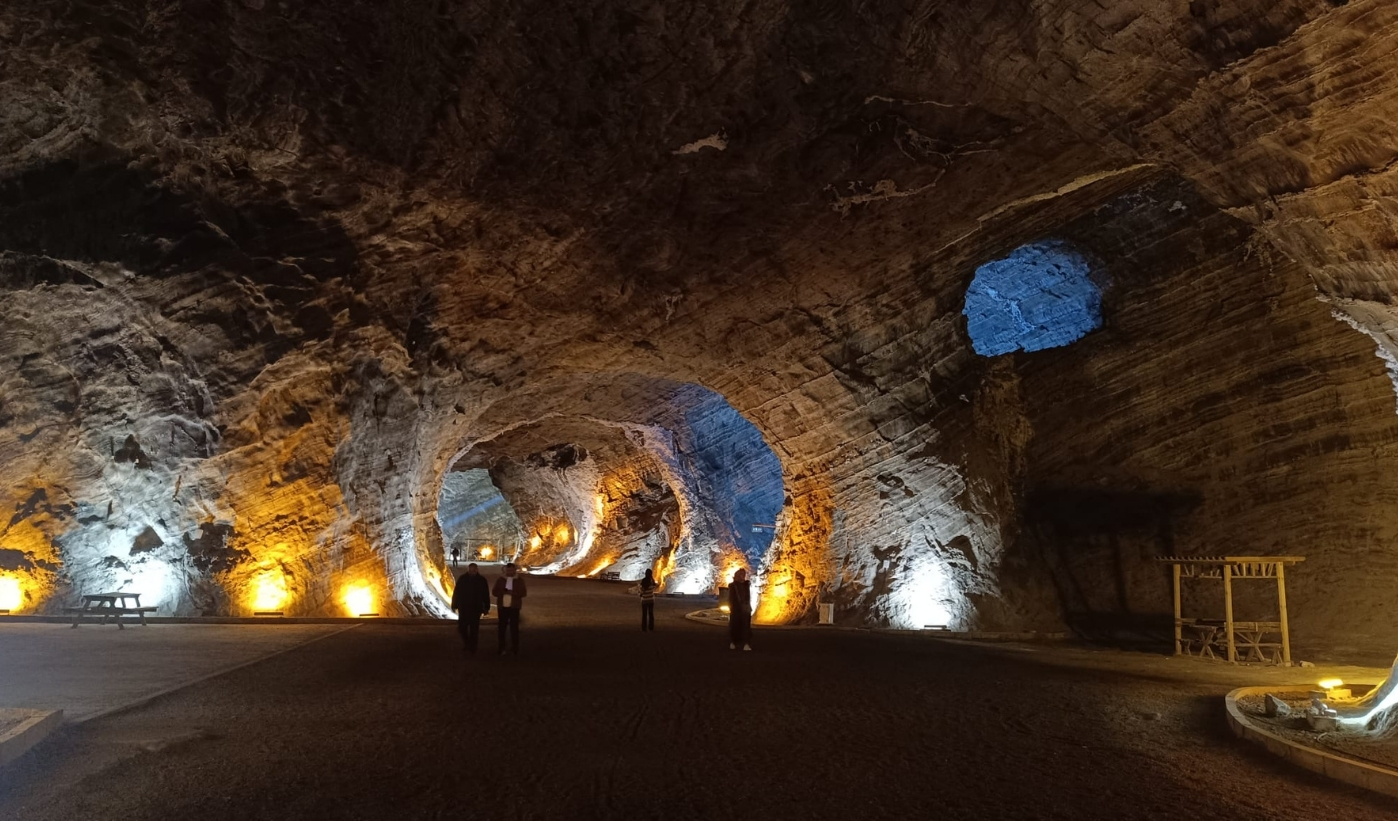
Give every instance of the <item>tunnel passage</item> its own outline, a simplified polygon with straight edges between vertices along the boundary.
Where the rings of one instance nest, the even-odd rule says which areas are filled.
[[[462,526],[483,528],[506,507],[517,516],[521,531],[512,555],[535,572],[587,576],[607,573],[631,581],[653,568],[669,592],[705,593],[739,567],[760,568],[773,538],[785,495],[780,463],[755,427],[720,395],[700,386],[626,375],[607,387],[588,391],[582,412],[549,414],[522,424],[514,419],[460,453],[443,480],[437,512],[445,546],[455,539],[484,538],[463,535]],[[475,492],[466,495],[459,490],[474,481]]]
[[[449,558],[455,555],[462,561],[509,561],[517,558],[524,543],[524,529],[515,511],[491,479],[490,470],[476,468],[451,471],[444,479],[438,505],[438,524],[442,530],[444,548]]]

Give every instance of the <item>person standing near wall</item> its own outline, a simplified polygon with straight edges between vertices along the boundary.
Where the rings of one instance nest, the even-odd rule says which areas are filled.
[[[654,598],[659,585],[654,578],[653,570],[647,569],[644,577],[640,583],[641,613],[641,630],[646,631],[654,631]]]
[[[491,592],[485,578],[480,574],[476,563],[470,563],[463,574],[457,580],[453,593],[451,606],[458,614],[458,630],[461,636],[465,650],[473,655],[476,651],[481,617],[489,612]]]
[[[752,649],[750,645],[752,636],[751,621],[752,616],[751,603],[751,584],[748,580],[746,569],[738,569],[735,573],[733,579],[728,588],[729,622],[730,630],[730,649],[741,649],[747,651]]]
[[[517,576],[517,566],[512,562],[505,565],[504,576],[497,579],[494,585],[493,594],[496,600],[498,623],[498,652],[502,655],[506,653],[506,640],[508,631],[510,653],[518,654],[520,619],[520,611],[523,599],[526,595],[525,579]]]

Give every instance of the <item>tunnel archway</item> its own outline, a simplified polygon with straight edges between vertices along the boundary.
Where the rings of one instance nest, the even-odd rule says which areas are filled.
[[[608,573],[625,580],[639,579],[648,567],[656,570],[667,590],[685,593],[708,592],[740,566],[759,571],[777,534],[777,522],[786,500],[781,464],[757,428],[721,395],[703,386],[631,374],[615,374],[582,378],[564,390],[555,384],[540,393],[570,396],[565,408],[548,410],[529,419],[510,418],[510,409],[532,404],[519,397],[485,410],[474,427],[484,432],[455,453],[439,486],[437,519],[445,546],[458,532],[450,528],[452,517],[471,510],[448,492],[464,473],[484,478],[517,515],[523,531],[515,555],[535,572],[582,576]],[[487,493],[477,492],[474,505],[485,502]],[[469,516],[481,520],[486,509]]]
[[[438,502],[437,522],[442,531],[443,548],[454,563],[478,561],[509,561],[517,557],[524,542],[524,530],[516,512],[492,480],[488,469],[466,468],[449,472],[444,479]]]

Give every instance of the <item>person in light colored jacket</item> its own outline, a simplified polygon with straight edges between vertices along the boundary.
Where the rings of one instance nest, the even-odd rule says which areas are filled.
[[[523,601],[527,594],[525,579],[517,575],[517,567],[513,562],[504,566],[504,576],[496,579],[492,593],[496,600],[498,623],[498,653],[504,655],[507,651],[506,645],[507,633],[509,641],[509,652],[517,655],[519,646],[520,612]]]

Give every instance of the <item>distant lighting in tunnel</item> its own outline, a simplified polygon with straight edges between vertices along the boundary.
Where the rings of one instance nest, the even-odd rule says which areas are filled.
[[[978,268],[967,291],[963,310],[974,350],[982,356],[995,356],[1018,350],[1030,352],[1069,345],[1101,326],[1101,291],[1093,281],[1087,260],[1064,242],[1050,241],[1023,245],[1004,258],[985,263]]]
[[[560,524],[555,531],[555,540],[560,544],[567,544],[570,540],[571,532],[568,525],[564,524]]]
[[[490,560],[494,555],[494,548],[490,545],[484,545],[478,551],[480,558],[486,560]]]
[[[1327,678],[1318,682],[1319,686],[1326,690],[1336,689],[1344,684],[1343,680],[1336,678]]]
[[[343,601],[347,610],[351,616],[358,617],[375,616],[379,615],[375,610],[375,600],[373,588],[366,583],[354,583],[346,586],[343,595]]]
[[[23,603],[23,589],[19,579],[12,576],[0,576],[0,611],[11,612],[19,610]]]
[[[543,540],[542,535],[536,533],[530,540],[530,547],[533,549],[537,549],[541,547]]]

